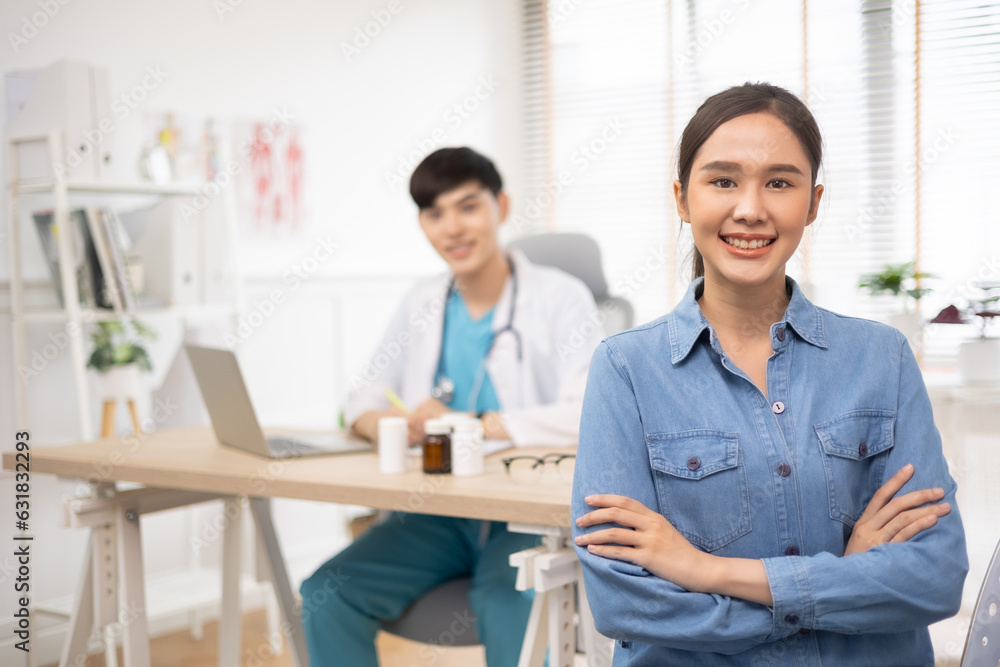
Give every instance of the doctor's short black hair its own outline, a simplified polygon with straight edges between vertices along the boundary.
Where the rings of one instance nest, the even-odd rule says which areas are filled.
[[[430,154],[415,168],[410,180],[410,195],[420,210],[429,209],[440,195],[471,181],[478,182],[497,196],[503,187],[502,179],[494,163],[487,157],[467,147],[441,148]]]

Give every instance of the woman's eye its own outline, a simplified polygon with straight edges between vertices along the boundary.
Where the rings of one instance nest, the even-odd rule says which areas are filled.
[[[776,178],[768,182],[768,187],[776,189],[781,189],[785,188],[790,187],[791,184],[785,179]]]
[[[711,183],[723,188],[732,188],[736,186],[736,183],[730,178],[726,177],[722,177],[711,181]]]
[[[475,204],[468,204],[464,206],[463,207],[463,212],[467,213],[471,213],[475,211],[477,209],[477,205]]]

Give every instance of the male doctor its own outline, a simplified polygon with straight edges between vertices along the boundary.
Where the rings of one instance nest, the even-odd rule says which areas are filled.
[[[373,380],[351,392],[344,418],[356,433],[375,441],[379,417],[405,414],[389,404],[384,389],[391,389],[410,407],[409,430],[412,444],[422,440],[424,420],[454,410],[481,415],[486,437],[511,441],[514,446],[576,444],[588,363],[601,337],[595,304],[587,287],[579,280],[553,268],[534,265],[517,250],[503,250],[497,233],[511,206],[493,162],[465,147],[439,149],[418,165],[411,177],[410,192],[419,209],[418,220],[430,243],[450,267],[448,273],[419,283],[403,301],[378,349],[400,349],[399,355]],[[516,666],[530,609],[531,595],[514,590],[515,570],[508,565],[509,554],[538,544],[538,537],[508,532],[505,523],[399,513],[374,527],[317,570],[302,586],[303,620],[312,665],[377,666],[374,638],[382,621],[397,618],[419,597],[441,583],[462,576],[471,576],[470,604],[477,617],[476,632],[485,649],[489,667]]]

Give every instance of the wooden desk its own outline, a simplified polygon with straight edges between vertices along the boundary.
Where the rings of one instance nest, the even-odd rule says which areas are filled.
[[[414,457],[406,474],[392,476],[380,474],[375,453],[312,457],[289,460],[268,460],[219,444],[207,426],[48,448],[31,447],[31,472],[85,479],[96,486],[98,498],[71,501],[71,524],[92,529],[91,546],[61,664],[73,664],[92,629],[117,620],[117,598],[121,599],[127,619],[122,636],[126,666],[147,667],[150,659],[143,587],[139,516],[144,513],[220,498],[226,501],[227,524],[223,540],[223,609],[220,621],[220,664],[239,664],[239,514],[247,496],[264,547],[296,662],[303,667],[307,664],[305,644],[291,589],[270,516],[268,498],[277,497],[364,505],[382,509],[501,521],[537,527],[538,534],[547,534],[549,552],[532,564],[533,553],[520,570],[537,592],[559,589],[571,599],[573,590],[566,588],[567,555],[578,572],[574,554],[564,546],[570,520],[570,484],[548,479],[527,487],[507,478],[501,460],[505,451],[488,457],[483,476],[462,478],[445,475],[423,475]],[[537,609],[532,609],[532,624],[544,623],[547,612],[542,597],[536,595]],[[91,581],[113,576],[119,589],[95,590]],[[118,492],[114,482],[138,482],[149,488]],[[518,454],[572,451],[558,448],[520,448]],[[4,453],[3,468],[14,469],[15,453]],[[521,662],[538,662],[543,646]],[[104,565],[105,574],[91,578],[91,572]],[[101,595],[114,614],[101,610]],[[548,579],[547,589],[534,582]]]
[[[264,459],[218,443],[208,426],[47,448],[31,448],[31,471],[99,482],[136,482],[149,486],[224,494],[298,499],[361,505],[382,509],[553,526],[569,526],[570,485],[561,483],[518,485],[506,477],[501,460],[514,450],[488,456],[483,476],[461,478],[448,475],[423,475],[416,458],[411,459],[409,471],[402,475],[381,475],[375,454],[350,454],[283,460]],[[573,453],[571,448],[518,448],[517,454]],[[4,468],[13,469],[14,453],[4,453]]]

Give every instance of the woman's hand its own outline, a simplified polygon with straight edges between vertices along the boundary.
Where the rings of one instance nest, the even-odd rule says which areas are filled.
[[[584,528],[600,524],[616,523],[623,527],[613,527],[578,536],[575,541],[578,546],[586,546],[590,553],[606,558],[630,562],[640,566],[657,576],[690,591],[704,592],[706,565],[709,555],[697,549],[672,526],[661,514],[645,507],[642,503],[624,496],[606,494],[586,496],[585,500],[589,506],[601,508],[577,518],[577,525]]]
[[[897,498],[893,497],[913,475],[914,470],[912,464],[907,464],[878,490],[855,525],[844,554],[861,553],[886,542],[905,542],[924,530],[934,526],[938,518],[950,513],[950,503],[932,505],[927,504],[941,499],[945,495],[941,488],[926,489],[911,492]]]
[[[768,606],[774,605],[763,562],[756,559],[718,557],[698,550],[671,525],[662,515],[627,497],[615,495],[593,495],[584,498],[588,505],[603,508],[588,513],[577,519],[577,526],[584,527],[607,523],[617,523],[625,528],[609,528],[578,536],[575,541],[577,545],[586,546],[589,552],[602,557],[630,562],[690,592],[719,594],[739,598]]]

